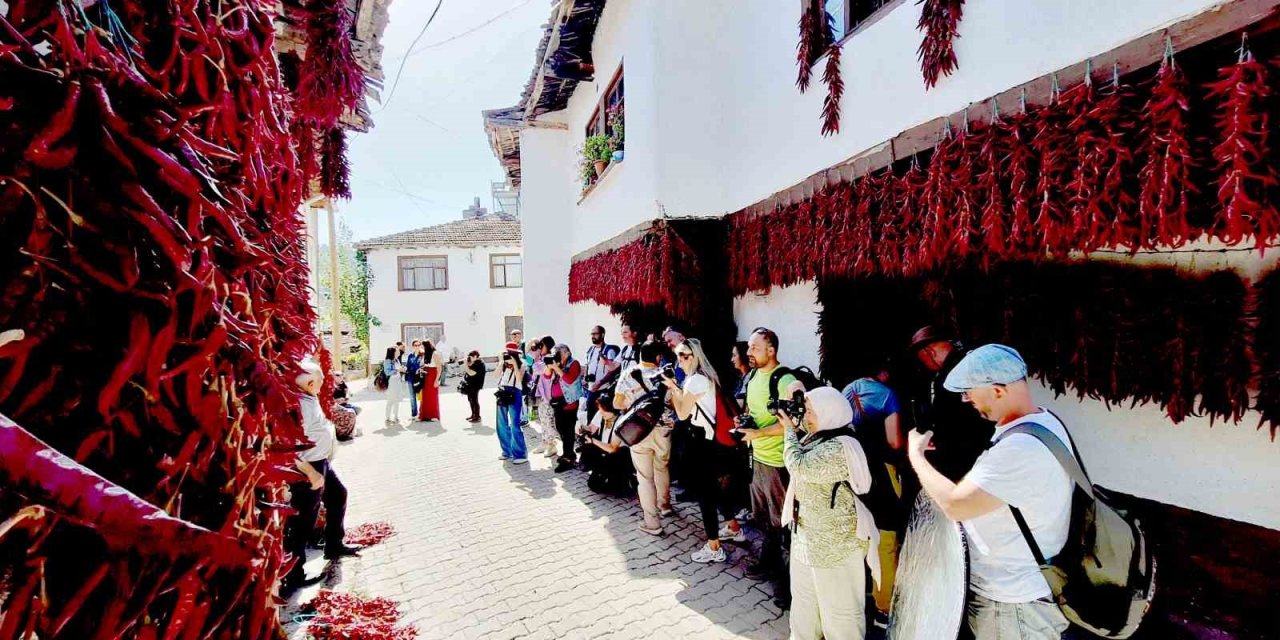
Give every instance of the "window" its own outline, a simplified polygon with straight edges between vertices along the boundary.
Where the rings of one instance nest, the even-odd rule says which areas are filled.
[[[489,258],[490,266],[490,288],[522,288],[522,257],[518,254],[491,254]]]
[[[901,3],[902,0],[824,0],[824,7],[827,13],[831,16],[833,28],[832,34],[834,42],[838,42],[848,35],[869,24],[883,15],[889,9]]]
[[[417,291],[444,290],[448,289],[448,272],[446,256],[403,256],[398,258],[398,262],[400,274],[399,285],[399,291]]]
[[[588,123],[585,132],[585,137],[600,134],[613,137],[615,132],[615,125],[621,125],[624,106],[624,88],[622,66],[618,70],[601,96],[601,99]]]
[[[441,344],[444,338],[444,323],[405,323],[401,325],[402,341],[407,345],[411,345],[413,340],[431,340],[432,344],[437,346]]]

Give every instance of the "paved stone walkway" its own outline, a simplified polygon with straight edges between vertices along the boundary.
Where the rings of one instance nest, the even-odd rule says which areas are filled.
[[[602,496],[589,491],[583,471],[553,474],[549,459],[535,455],[528,466],[499,462],[491,390],[482,393],[483,423],[474,426],[462,420],[468,413],[465,397],[453,392],[441,393],[443,422],[394,427],[383,426],[384,400],[373,390],[359,390],[353,400],[365,409],[359,419],[364,435],[340,447],[334,466],[350,491],[348,526],[386,520],[396,527],[397,535],[332,569],[327,588],[397,600],[407,622],[415,624],[422,639],[681,638],[786,638],[788,617],[772,604],[772,586],[742,576],[750,554],[730,544],[730,563],[699,565],[688,558],[703,543],[698,506],[679,502],[674,515],[666,519],[667,536],[658,539],[637,531],[640,515],[638,501]],[[310,575],[321,570],[324,562],[315,555],[308,565]],[[305,589],[298,600],[306,602],[320,587]],[[289,625],[295,638],[305,637],[295,625]],[[534,432],[526,429],[527,441],[536,442]],[[407,400],[400,413],[407,416]]]

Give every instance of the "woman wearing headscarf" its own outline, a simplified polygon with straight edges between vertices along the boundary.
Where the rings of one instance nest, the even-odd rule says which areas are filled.
[[[783,525],[793,527],[790,568],[792,604],[790,616],[791,638],[798,640],[860,640],[865,637],[865,565],[869,565],[873,579],[879,584],[879,555],[867,551],[878,547],[879,537],[873,517],[859,497],[870,491],[872,478],[865,454],[851,427],[853,409],[838,389],[821,387],[805,393],[805,414],[801,427],[785,416],[780,418],[784,426],[784,461],[790,475],[782,518]]]

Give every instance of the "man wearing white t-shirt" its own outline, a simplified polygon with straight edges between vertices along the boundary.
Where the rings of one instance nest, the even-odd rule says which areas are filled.
[[[1001,435],[1018,424],[1034,423],[1050,430],[1070,449],[1070,440],[1064,425],[1054,416],[1034,403],[1027,383],[1027,366],[1016,350],[994,343],[971,351],[946,377],[944,388],[959,393],[987,419],[996,422],[993,443],[957,485],[932,467],[923,453],[930,448],[932,432],[909,434],[908,456],[926,492],[950,519],[961,522],[967,534],[971,564],[967,618],[977,640],[1031,639],[1059,639],[1069,625],[1052,599],[1051,592],[1009,507],[1018,507],[1047,559],[1059,554],[1067,540],[1073,483],[1049,450],[1033,436],[1020,433],[1001,439]]]

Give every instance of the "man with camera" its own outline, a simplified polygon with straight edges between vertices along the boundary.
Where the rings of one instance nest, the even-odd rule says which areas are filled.
[[[660,517],[671,513],[669,463],[671,448],[671,436],[676,416],[666,399],[656,427],[641,441],[631,447],[631,455],[638,482],[638,491],[643,513],[642,532],[656,536],[664,534]],[[665,372],[660,366],[665,345],[657,342],[647,342],[639,348],[640,363],[628,368],[620,374],[614,395],[614,408],[623,413],[640,399],[651,394],[664,395],[665,386],[661,381],[664,375],[674,378],[674,371]]]
[[[787,531],[782,524],[782,511],[789,476],[784,464],[784,426],[778,422],[778,403],[771,403],[770,377],[780,365],[777,357],[779,344],[777,333],[761,326],[753,331],[748,341],[748,358],[753,369],[747,384],[747,412],[739,416],[737,433],[751,446],[753,475],[750,490],[753,518],[765,535],[765,541],[758,561],[747,569],[746,576],[758,579],[773,578],[777,586],[775,602],[781,609],[789,605],[790,594],[785,556],[788,545]],[[790,390],[797,379],[788,373],[778,381],[777,389]]]
[[[586,388],[585,402],[580,405],[579,414],[580,422],[587,423],[594,415],[595,411],[594,407],[597,394],[595,387],[605,376],[608,372],[604,355],[607,348],[615,348],[605,343],[605,329],[601,326],[595,326],[591,332],[591,345],[587,350],[585,356],[585,371],[584,384]]]

